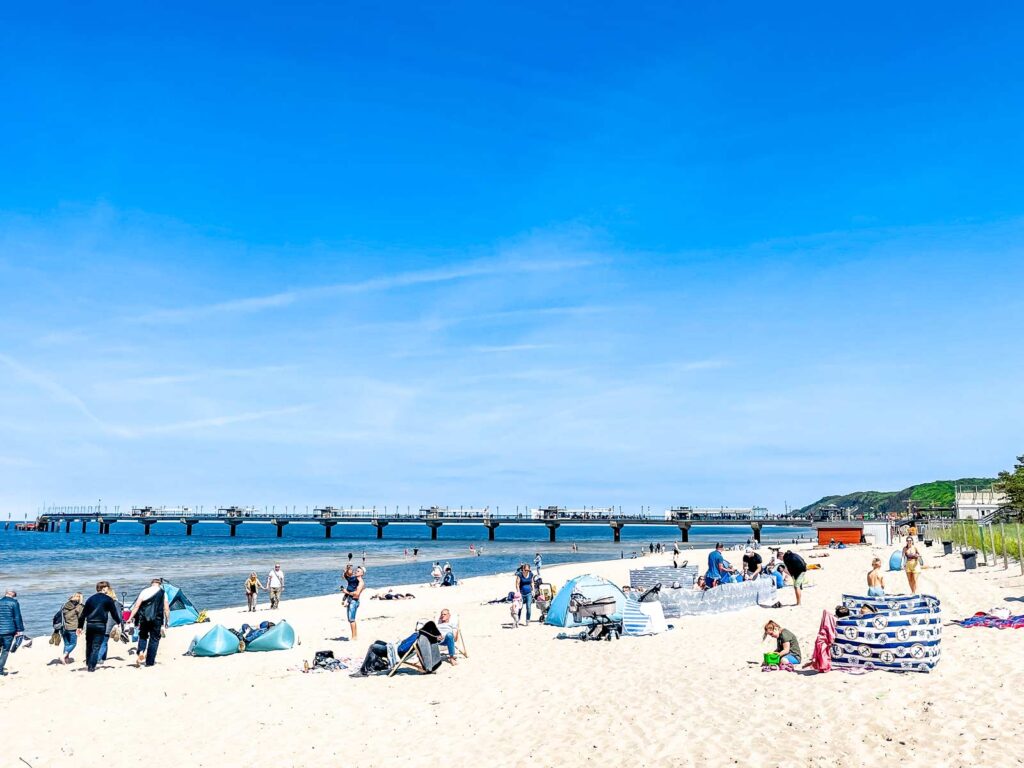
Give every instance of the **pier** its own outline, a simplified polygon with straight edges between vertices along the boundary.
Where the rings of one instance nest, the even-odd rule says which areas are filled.
[[[119,523],[141,525],[146,536],[155,523],[177,523],[184,526],[186,536],[191,536],[197,523],[220,523],[228,526],[232,538],[242,524],[275,525],[277,538],[283,538],[285,526],[292,524],[321,525],[326,539],[330,539],[337,525],[368,524],[375,528],[377,538],[381,540],[388,525],[426,525],[430,530],[430,540],[437,540],[444,525],[483,525],[487,530],[488,540],[493,541],[501,524],[542,526],[547,528],[550,542],[556,542],[558,529],[563,526],[608,525],[615,543],[619,541],[624,526],[673,527],[679,530],[681,541],[688,542],[691,528],[705,526],[745,526],[751,528],[753,540],[760,542],[763,526],[795,527],[812,527],[815,521],[807,517],[729,514],[706,512],[666,513],[664,519],[642,514],[623,513],[612,507],[575,509],[560,507],[545,507],[511,515],[502,515],[489,509],[458,509],[442,507],[422,507],[417,513],[380,511],[375,508],[317,508],[311,513],[270,513],[249,507],[223,507],[208,513],[182,507],[135,507],[128,513],[110,513],[89,507],[76,511],[44,512],[36,521],[34,530],[54,532],[62,529],[69,534],[73,524],[79,524],[84,534],[89,523],[97,523],[100,535],[109,534],[112,525]]]

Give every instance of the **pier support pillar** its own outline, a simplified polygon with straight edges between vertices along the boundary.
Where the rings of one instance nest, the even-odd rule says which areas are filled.
[[[761,540],[761,531],[762,525],[758,522],[751,522],[751,529],[752,527],[754,541],[760,544]]]
[[[383,539],[383,535],[384,529],[388,524],[388,522],[383,520],[373,520],[372,523],[376,529],[376,539]]]
[[[230,530],[229,537],[235,537],[237,532],[237,527],[242,524],[240,520],[229,520],[225,521],[229,526]]]
[[[82,534],[85,534],[87,530],[87,521],[83,520],[81,526],[81,530]]]
[[[332,536],[332,529],[336,523],[332,522],[321,522],[325,529],[325,538],[329,540]]]
[[[145,536],[149,536],[151,531],[151,527],[152,523],[148,522],[143,522],[144,528],[144,534]]]
[[[438,534],[438,530],[442,524],[441,522],[432,521],[427,523],[427,524],[431,531],[431,540],[437,540]]]
[[[69,519],[65,524],[65,532],[66,534],[70,533],[71,522]]]
[[[283,530],[285,525],[289,522],[286,520],[275,519],[273,522],[276,527],[276,538],[283,538]]]
[[[549,522],[545,524],[548,529],[549,533],[549,541],[553,543],[556,542],[556,531],[560,525],[559,523],[553,523]]]
[[[499,523],[494,521],[485,520],[484,524],[488,531],[488,541],[495,541],[495,530],[499,527]]]
[[[621,530],[624,524],[620,522],[614,521],[609,524],[613,530],[613,542],[620,542],[621,534]]]
[[[689,538],[689,532],[690,526],[689,522],[684,524],[678,524],[680,532],[682,542],[688,542]]]
[[[186,529],[186,536],[192,536],[193,526],[199,521],[195,519],[181,519],[181,523],[185,525]]]

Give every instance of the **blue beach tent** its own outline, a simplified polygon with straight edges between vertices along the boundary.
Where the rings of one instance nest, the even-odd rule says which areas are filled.
[[[896,550],[891,555],[889,561],[889,571],[900,571],[903,567],[903,555],[901,550]]]
[[[179,588],[164,581],[163,586],[168,602],[170,610],[169,623],[170,627],[182,626],[196,623],[199,617],[199,612],[192,603]]]
[[[573,615],[569,610],[570,599],[574,593],[582,594],[587,600],[591,600],[611,596],[615,598],[616,604],[616,611],[613,618],[621,619],[626,599],[620,588],[608,580],[592,575],[582,575],[568,581],[556,594],[549,607],[545,623],[552,626],[567,627],[581,626],[574,619]]]

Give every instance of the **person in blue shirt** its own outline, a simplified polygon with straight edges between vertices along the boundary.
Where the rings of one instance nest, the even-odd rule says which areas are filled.
[[[716,546],[715,550],[711,552],[708,558],[708,569],[705,575],[707,588],[713,588],[723,583],[730,583],[737,572],[725,559],[722,553],[723,545],[720,541]]]
[[[12,590],[7,590],[4,597],[0,599],[0,676],[8,674],[4,669],[10,650],[14,644],[15,638],[24,633],[24,626],[19,603],[16,598],[16,592]]]

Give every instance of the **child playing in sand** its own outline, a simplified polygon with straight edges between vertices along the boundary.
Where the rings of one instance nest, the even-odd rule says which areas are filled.
[[[867,575],[867,582],[868,588],[867,595],[870,597],[877,597],[884,596],[885,592],[884,577],[881,569],[882,563],[881,558],[875,557],[872,561],[872,569]]]

